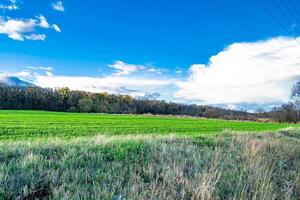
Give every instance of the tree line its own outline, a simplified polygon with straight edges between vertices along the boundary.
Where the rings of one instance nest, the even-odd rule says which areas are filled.
[[[296,123],[300,121],[300,80],[293,88],[291,94],[290,102],[267,112],[251,113],[243,111],[237,111],[207,106],[202,106],[193,104],[189,105],[163,101],[159,100],[143,99],[136,99],[128,95],[119,95],[104,93],[92,93],[83,91],[71,90],[67,87],[55,89],[43,88],[35,86],[27,87],[10,86],[4,83],[0,83],[0,109],[34,110],[89,113],[133,114],[173,115],[184,115],[198,117],[215,118],[233,120],[249,120],[254,121],[262,119],[260,118],[271,119],[272,121],[283,122]]]
[[[83,91],[71,90],[68,88],[63,88],[55,89],[36,87],[24,87],[10,86],[0,82],[0,109],[38,110],[71,112],[98,113],[129,114],[179,115],[183,115],[199,117],[216,118],[228,119],[247,120],[254,120],[255,116],[249,113],[240,111],[236,111],[218,108],[214,108],[209,106],[189,105],[169,102],[159,100],[143,99],[136,99],[127,95],[119,95],[104,93],[92,93]]]
[[[290,100],[291,101],[287,103],[282,105],[282,106],[277,108],[273,108],[270,112],[263,114],[266,115],[267,113],[267,116],[278,122],[283,122],[296,123],[300,121],[300,81],[298,81],[293,87],[291,91]]]

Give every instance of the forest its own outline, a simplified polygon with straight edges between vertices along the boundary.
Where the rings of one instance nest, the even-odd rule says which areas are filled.
[[[0,109],[31,110],[59,111],[64,112],[98,113],[127,114],[142,114],[165,115],[182,115],[198,117],[230,119],[245,120],[254,120],[256,115],[245,112],[229,110],[207,106],[191,105],[181,104],[157,100],[145,99],[136,99],[127,95],[117,95],[105,93],[93,93],[81,91],[73,91],[68,88],[51,89],[38,87],[35,86],[29,87],[9,86],[1,82],[0,87]]]
[[[262,119],[266,119],[279,122],[286,122],[295,123],[300,120],[299,107],[299,97],[300,85],[298,82],[294,87],[291,94],[293,100],[290,103],[284,104],[280,107],[273,108],[271,111],[263,111],[255,113],[249,113],[245,111],[237,111],[215,107],[191,104],[182,104],[151,99],[141,99],[134,98],[128,95],[119,95],[104,93],[92,93],[83,91],[71,90],[65,87],[56,89],[44,88],[33,86],[28,87],[16,86],[10,86],[4,83],[0,83],[0,109],[13,110],[36,110],[85,113],[99,113],[122,114],[142,114],[165,115],[177,115],[199,117],[233,120],[247,120],[256,121]]]

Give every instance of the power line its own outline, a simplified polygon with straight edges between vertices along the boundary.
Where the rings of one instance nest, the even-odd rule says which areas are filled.
[[[232,21],[236,23],[239,27],[242,27],[242,29],[247,31],[248,33],[252,35],[253,33],[253,32],[248,30],[247,27],[247,25],[243,24],[235,15],[231,13],[226,9],[219,3],[219,0],[213,0],[209,1],[219,10],[224,12],[222,13],[225,13],[225,17],[226,16],[232,19]],[[229,41],[229,37],[225,34],[228,39]],[[236,29],[232,29],[230,30],[234,30]]]
[[[257,20],[250,14],[249,13],[249,12],[240,5],[236,0],[232,0],[233,4],[238,8],[239,8],[239,9],[244,11],[244,13],[248,15],[252,21],[252,22],[257,23]]]
[[[224,9],[221,4],[214,0],[210,1],[213,2],[216,7],[219,8],[220,6],[221,10],[223,10],[225,14],[229,15],[231,18],[237,22],[237,24],[244,28],[247,32],[252,33],[252,30],[250,31],[247,30],[249,30],[249,26],[247,26],[240,22],[235,16],[228,12],[228,10]],[[264,4],[260,1],[262,0],[258,0],[261,5],[267,10],[269,14],[271,14],[280,25],[288,34],[289,35],[291,35],[294,40],[299,44],[300,44],[300,42],[296,39],[288,28],[278,19],[276,15],[274,15],[272,11]],[[260,21],[259,21],[245,9],[235,0],[231,0],[235,6],[239,9],[244,11],[243,13],[249,16],[249,17],[255,24],[259,24],[262,22]],[[285,45],[282,41],[277,38],[274,39],[280,43],[280,44]]]
[[[237,22],[237,24],[243,27],[246,27],[242,24],[244,23],[242,23],[238,20],[237,19],[235,16],[230,14],[231,13],[226,10],[227,9],[223,9],[223,7],[216,1],[218,0],[211,0],[211,3],[212,1],[214,5],[218,8],[218,7],[222,9],[220,10],[224,10],[222,11],[227,14],[229,16],[235,21]]]
[[[249,18],[256,24],[261,24],[261,21],[259,21],[250,13],[244,8],[235,0],[231,0],[235,6],[241,10],[243,10],[243,13],[247,15],[248,15]],[[287,32],[290,33],[290,31]]]
[[[257,0],[260,4],[273,18],[282,28],[284,30],[289,34],[292,34],[288,28],[286,28],[286,27],[279,19],[276,15],[273,15],[275,14],[271,11],[272,10],[268,8],[261,0]]]
[[[274,4],[282,14],[283,14],[285,18],[289,21],[290,25],[294,25],[295,23],[296,26],[295,28],[298,32],[299,30],[296,23],[291,20],[289,16],[288,17],[288,13],[287,15],[283,8],[281,8],[281,7],[276,0],[272,0],[272,1]],[[300,33],[299,31],[298,35]]]
[[[300,45],[300,43],[295,37],[289,28],[286,28],[285,26],[279,19],[272,11],[272,10],[267,7],[261,0],[258,0],[258,1],[260,4],[275,20],[288,34],[288,35],[292,35],[291,36],[296,42],[297,43]]]
[[[293,11],[294,9],[294,11],[296,14],[296,16],[300,16],[300,10],[298,13],[298,9],[297,11],[296,6],[294,6],[294,4],[291,0],[287,0],[287,1],[290,6]]]
[[[255,24],[259,24],[262,22],[260,21],[259,21],[250,13],[244,8],[235,0],[231,0],[236,7],[241,10],[244,11],[243,13],[249,16],[249,17]],[[285,45],[282,41],[277,38],[274,38],[277,42],[284,46]],[[292,59],[294,63],[295,62],[294,58],[289,55],[284,55],[287,57],[285,58]],[[268,45],[272,48],[276,48],[276,47],[269,43],[266,44]],[[293,38],[296,42],[300,44],[294,37]],[[216,2],[213,0],[214,4]],[[245,27],[248,28],[249,28],[249,26]],[[234,16],[233,19],[235,19]],[[227,11],[226,13],[228,13]],[[246,30],[248,30],[247,28]]]
[[[288,11],[288,12],[292,14],[294,19],[299,22],[300,22],[300,19],[298,19],[298,15],[296,10],[294,8],[290,1],[291,0],[284,0],[282,1],[285,6],[286,4],[286,7]]]

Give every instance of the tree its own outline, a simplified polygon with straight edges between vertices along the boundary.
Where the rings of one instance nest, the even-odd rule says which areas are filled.
[[[88,98],[82,98],[84,99],[80,99],[79,102],[78,107],[79,105],[79,111],[82,112],[92,112],[93,110],[94,104],[92,100]]]
[[[209,118],[219,118],[220,115],[218,110],[213,108],[208,108],[203,114],[204,117]]]
[[[134,99],[133,97],[126,95],[120,95],[104,93],[93,93],[82,91],[73,91],[68,88],[53,89],[37,87],[26,87],[10,86],[0,83],[0,109],[13,109],[36,110],[61,111],[68,112],[85,112],[108,113],[112,113],[125,114],[129,113],[136,114],[143,114],[145,113],[156,114],[187,115],[200,117],[204,115],[211,118],[238,119],[249,119],[250,121],[253,115],[248,113],[217,108],[213,108],[209,106],[189,105],[149,99]]]
[[[286,122],[295,123],[298,121],[297,112],[294,107],[293,103],[288,103],[290,104],[283,105],[282,108],[282,121]]]
[[[300,118],[300,81],[299,81],[293,86],[292,90],[291,95],[292,102],[295,110],[296,110],[297,114],[297,120],[299,120]]]
[[[55,91],[59,94],[59,98],[60,110],[62,111],[66,110],[70,107],[68,103],[68,100],[70,96],[71,90],[69,88],[65,87],[61,88],[60,88],[57,90]]]

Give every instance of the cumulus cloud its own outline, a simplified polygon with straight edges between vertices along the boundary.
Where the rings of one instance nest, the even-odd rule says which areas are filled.
[[[58,2],[52,4],[52,8],[57,11],[64,12],[65,11],[62,1],[58,1]]]
[[[43,15],[40,15],[35,18],[25,19],[20,19],[6,18],[0,17],[0,34],[5,34],[10,38],[14,40],[20,41],[24,41],[25,39],[30,40],[45,40],[46,36],[47,35],[35,33],[37,28],[49,29],[51,28],[58,32],[60,32],[60,30],[57,25],[49,25],[49,24],[46,19]]]
[[[160,69],[150,64],[139,65],[133,64],[129,64],[122,61],[116,61],[114,64],[108,65],[109,67],[114,68],[116,72],[113,74],[117,76],[124,75],[129,75],[135,72],[136,72],[155,73],[160,75],[167,70]]]
[[[142,65],[139,65],[129,64],[122,61],[117,61],[113,64],[109,65],[109,67],[113,68],[117,71],[113,74],[116,75],[128,75],[132,73],[137,71],[144,70],[146,67]]]
[[[295,82],[300,79],[300,37],[296,39],[292,38],[279,37],[268,40],[248,43],[235,43],[229,46],[224,50],[216,55],[211,57],[208,64],[195,64],[190,67],[190,75],[187,80],[178,83],[179,91],[174,95],[178,98],[181,98],[190,101],[201,101],[206,104],[219,104],[258,103],[264,103],[283,102],[288,101],[290,89]]]

